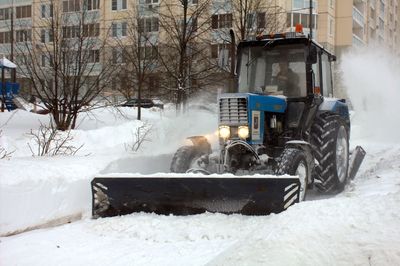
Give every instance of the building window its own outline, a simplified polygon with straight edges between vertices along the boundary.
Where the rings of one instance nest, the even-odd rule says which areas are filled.
[[[127,22],[123,22],[121,23],[113,23],[112,26],[112,37],[123,37],[127,36]]]
[[[16,33],[16,42],[24,42],[31,41],[32,38],[31,37],[32,31],[30,30],[17,30]]]
[[[151,32],[157,32],[159,29],[159,19],[156,17],[149,17],[147,18],[141,18],[139,21],[139,32],[146,32],[144,33]]]
[[[228,13],[227,14],[213,15],[212,18],[212,27],[213,29],[226,28],[231,28],[232,26],[232,14]]]
[[[52,30],[49,30],[48,34],[49,38],[49,42],[53,42],[54,41],[53,32]]]
[[[20,6],[16,7],[16,17],[17,19],[22,18],[30,18],[32,16],[31,11],[31,6],[29,5],[27,6]]]
[[[197,19],[197,17],[195,17],[191,19],[189,23],[189,25],[191,29],[192,32],[196,32],[198,28]]]
[[[99,50],[90,50],[89,53],[88,62],[91,63],[96,63],[100,62],[100,54]]]
[[[63,12],[73,12],[80,11],[80,0],[64,0],[63,3]]]
[[[41,43],[45,43],[46,41],[46,30],[45,29],[41,29],[40,40],[41,38]]]
[[[64,26],[63,29],[63,38],[67,38],[65,39],[72,38],[76,38],[80,36],[80,30],[79,26]]]
[[[122,24],[121,22],[121,36],[127,36],[127,22],[123,22]]]
[[[118,1],[116,0],[112,0],[112,10],[117,10],[118,8]]]
[[[9,31],[7,32],[0,32],[0,43],[10,43],[11,39],[11,32]]]
[[[44,18],[46,17],[46,5],[43,5],[42,3],[41,8],[41,17]]]
[[[145,47],[141,47],[142,54],[141,58],[144,60],[152,60],[157,59],[158,53],[158,47],[156,46],[143,46]]]
[[[95,10],[96,10],[100,8],[100,4],[99,0],[85,0],[85,3],[84,1],[85,6],[88,11]]]
[[[0,9],[0,20],[6,20],[10,19],[10,9],[8,8],[2,8],[4,9]]]
[[[266,22],[266,13],[264,12],[260,12],[258,13],[257,14],[257,27],[258,29],[262,29],[265,28]]]
[[[46,67],[46,55],[42,54],[41,59],[41,65],[42,67]]]
[[[333,36],[334,34],[334,21],[333,19],[329,17],[329,32],[330,36]]]
[[[265,16],[265,12],[256,12],[258,13],[254,13],[248,14],[247,19],[247,27],[248,29],[252,29],[256,26],[257,29],[260,29],[265,28],[266,23]]]
[[[53,61],[53,55],[49,54],[42,54],[41,57],[41,65],[42,67],[46,67],[47,64],[49,66],[52,67],[54,66]],[[52,84],[52,81],[49,81],[49,84]]]
[[[126,10],[127,8],[127,0],[112,0],[111,4],[111,8],[113,11],[122,10]]]
[[[99,23],[95,23],[91,24],[87,24],[83,25],[83,37],[95,37],[99,36],[100,32]],[[64,27],[63,28],[63,38],[74,38],[81,37],[81,28],[78,26],[66,26]]]
[[[93,23],[91,24],[85,24],[83,27],[83,36],[86,37],[96,37],[100,35],[100,24],[98,23]]]
[[[118,25],[117,23],[113,23],[112,26],[112,35],[113,37],[117,37],[118,35]]]
[[[293,27],[297,26],[295,25],[302,24],[305,28],[309,28],[309,14],[299,13],[293,13],[293,20],[291,25],[289,26]],[[317,15],[313,14],[312,17],[313,30],[317,28]],[[289,13],[288,16],[290,16]]]
[[[293,3],[293,8],[298,9],[300,9],[304,7],[304,0],[294,0]]]
[[[113,64],[117,64],[126,63],[126,57],[123,52],[121,48],[119,47],[114,47],[112,50],[112,62]]]
[[[213,58],[215,59],[223,57],[225,55],[227,55],[229,59],[231,56],[231,52],[230,45],[228,44],[212,44],[211,47],[211,58]]]
[[[53,68],[54,64],[53,61],[54,63],[54,58],[52,54],[49,54],[49,64],[51,68],[52,66]],[[52,85],[53,84],[52,80],[50,84]]]

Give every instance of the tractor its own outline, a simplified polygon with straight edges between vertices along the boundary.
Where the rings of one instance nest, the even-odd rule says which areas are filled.
[[[295,33],[260,36],[255,39],[240,42],[237,48],[237,85],[228,93],[218,94],[218,123],[219,149],[212,151],[211,146],[205,137],[201,136],[190,137],[192,144],[178,149],[173,157],[170,170],[175,176],[151,176],[136,178],[98,178],[92,181],[93,195],[93,216],[106,216],[141,211],[169,214],[187,214],[200,213],[204,211],[256,215],[281,212],[297,202],[305,200],[308,189],[314,188],[324,193],[337,193],[342,191],[349,180],[354,177],[365,155],[365,151],[359,146],[351,154],[349,149],[350,121],[348,105],[344,99],[333,98],[333,86],[332,64],[337,58],[317,43],[304,35]]]

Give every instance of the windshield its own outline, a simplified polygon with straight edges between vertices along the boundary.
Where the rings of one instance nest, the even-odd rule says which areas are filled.
[[[283,95],[289,97],[302,97],[307,95],[306,84],[306,75],[305,52],[304,45],[281,45],[270,48],[265,48],[261,46],[257,47],[246,47],[240,50],[241,59],[239,81],[239,92],[250,92],[267,94],[272,95]]]

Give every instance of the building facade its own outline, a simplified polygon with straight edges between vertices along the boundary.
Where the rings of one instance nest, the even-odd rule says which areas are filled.
[[[305,34],[309,34],[329,51],[338,55],[352,47],[361,47],[375,42],[386,47],[396,55],[400,56],[400,0],[281,0],[249,1],[253,5],[248,7],[248,13],[243,17],[239,16],[240,11],[234,1],[214,0],[208,1],[209,7],[203,10],[201,17],[194,17],[193,13],[202,1],[188,0],[189,17],[184,25],[205,30],[197,38],[202,40],[204,45],[208,45],[207,53],[202,55],[215,61],[223,71],[228,72],[231,55],[229,51],[229,29],[234,28],[238,39],[254,38],[257,34],[281,31],[294,31],[297,24],[302,24]],[[93,20],[81,29],[90,37],[97,39],[101,42],[107,41],[107,49],[91,51],[90,59],[99,72],[105,64],[123,65],[127,64],[121,44],[130,44],[129,31],[135,26],[142,34],[142,55],[154,59],[159,51],[158,44],[169,38],[170,34],[165,26],[166,22],[159,16],[160,12],[164,12],[176,4],[176,0],[59,0],[57,6],[57,10],[72,19],[62,29],[62,38],[76,38],[76,28],[73,21],[75,13],[85,8],[87,17]],[[24,50],[29,51],[45,47],[54,40],[54,35],[43,25],[44,21],[54,15],[54,1],[46,0],[1,0],[0,5],[0,53],[18,63],[22,61]],[[130,87],[127,83],[129,71],[116,74],[110,86],[109,91],[115,91],[122,87]],[[147,80],[148,87],[161,87],[158,77],[153,72]],[[37,62],[44,67],[49,66],[52,57],[42,55]],[[198,78],[189,78],[184,86],[199,86]],[[28,81],[19,73],[17,77],[24,87],[29,87]],[[180,11],[173,11],[176,18],[183,19]],[[92,71],[91,75],[96,75],[96,71]],[[310,21],[313,27],[310,31]],[[23,44],[30,41],[30,45]],[[310,2],[312,7],[310,12]]]
[[[338,29],[336,33],[336,52],[339,56],[345,50],[351,47],[361,47],[370,44],[377,44],[388,49],[394,54],[400,55],[400,45],[399,40],[400,36],[399,19],[400,19],[399,4],[399,0],[336,0],[336,28]]]

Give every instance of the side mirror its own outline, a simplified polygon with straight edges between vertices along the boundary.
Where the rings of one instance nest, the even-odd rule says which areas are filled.
[[[309,48],[307,57],[306,62],[308,64],[313,64],[317,63],[317,50],[315,46],[310,46]]]

